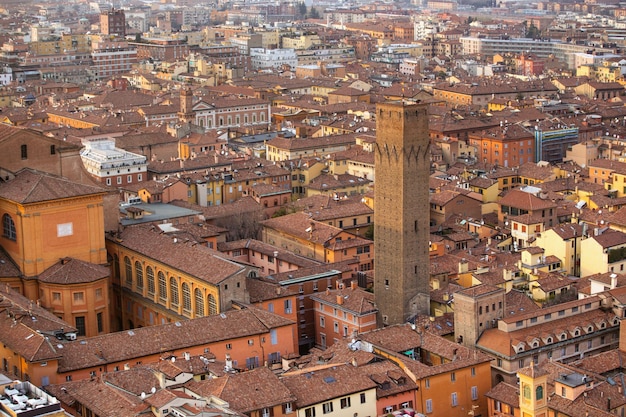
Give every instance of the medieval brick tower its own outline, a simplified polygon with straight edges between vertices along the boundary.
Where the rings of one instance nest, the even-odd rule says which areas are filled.
[[[374,235],[376,256],[374,287],[375,298],[379,313],[379,324],[390,325],[403,323],[417,314],[429,314],[429,225],[429,174],[430,158],[427,104],[398,101],[378,104],[376,111],[377,131],[375,155],[375,170],[376,174]]]
[[[181,89],[180,96],[180,110],[178,113],[178,117],[181,122],[186,123],[193,122],[195,116],[192,109],[193,103],[193,93],[190,87],[188,86]]]

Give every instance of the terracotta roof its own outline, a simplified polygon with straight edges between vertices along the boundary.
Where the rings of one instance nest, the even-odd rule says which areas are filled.
[[[601,234],[597,236],[590,236],[590,238],[595,240],[602,248],[608,248],[624,244],[626,244],[626,234],[622,232],[610,229],[605,231]]]
[[[418,378],[422,378],[444,373],[485,362],[489,362],[491,358],[482,353],[458,344],[422,328],[412,329],[408,324],[390,326],[360,334],[358,338],[384,350],[400,355],[408,369]],[[411,360],[401,353],[418,347],[423,351],[430,351],[448,360],[442,364],[431,366],[415,360]]]
[[[18,353],[29,361],[35,362],[58,358],[64,353],[53,336],[57,332],[64,333],[77,331],[74,327],[11,289],[8,285],[0,285],[0,341],[13,351]]]
[[[246,278],[246,287],[250,295],[250,303],[259,303],[265,301],[283,298],[299,294],[294,290],[276,283],[253,278]]]
[[[305,267],[321,265],[323,263],[310,258],[296,254],[283,248],[279,247],[254,239],[241,239],[239,240],[218,243],[218,250],[221,252],[226,252],[238,249],[245,249],[271,256],[278,259],[300,267]]]
[[[348,187],[360,187],[371,183],[372,181],[367,179],[349,174],[338,174],[334,175],[326,174],[321,174],[309,182],[308,188],[315,190],[326,191],[340,188],[341,189]]]
[[[506,206],[518,208],[530,211],[532,211],[553,208],[557,208],[557,204],[549,200],[544,200],[530,193],[529,193],[515,189],[509,191],[506,195],[501,198],[499,202],[500,206]]]
[[[160,229],[153,226],[137,225],[124,228],[118,235],[106,237],[112,242],[136,252],[212,284],[216,285],[233,275],[243,272],[245,268],[229,259],[223,254],[202,245],[197,245],[193,242],[181,242],[175,237],[171,237],[166,234],[161,233]],[[194,262],[188,261],[194,258]]]
[[[108,278],[111,272],[108,267],[98,265],[72,258],[63,258],[40,274],[38,278],[40,282],[60,284],[75,284],[92,282]]]
[[[161,325],[152,326],[98,336],[74,342],[64,342],[62,356],[59,360],[59,372],[64,372],[104,365],[108,363],[121,362],[144,356],[196,346],[206,345],[220,341],[267,333],[271,329],[292,325],[293,321],[281,317],[269,312],[252,307],[244,309],[228,311],[219,315],[215,315]]]
[[[334,219],[338,219],[343,217],[367,215],[373,216],[374,212],[369,206],[361,201],[361,196],[334,199],[331,195],[318,194],[316,195],[299,199],[293,204],[296,208],[311,214],[313,219],[322,222]]]
[[[26,168],[17,172],[14,178],[6,182],[0,183],[0,197],[12,201],[23,204],[36,203],[53,200],[67,199],[89,195],[102,194],[106,192],[103,188],[80,184],[67,179],[31,169]]]
[[[337,235],[342,232],[342,229],[320,222],[313,220],[307,213],[294,213],[266,220],[260,223],[264,226],[262,227],[278,230],[282,233],[286,234],[318,244],[324,244]]]
[[[302,408],[329,400],[376,388],[377,384],[368,377],[360,368],[349,365],[342,365],[338,365],[312,371],[301,373],[285,373],[281,379],[284,385],[295,395],[297,399],[295,403],[297,408]]]
[[[544,343],[544,338],[551,337],[554,343],[559,340],[558,335],[564,332],[568,334],[568,340],[571,333],[577,328],[585,329],[588,325],[592,325],[594,329],[599,328],[598,324],[604,321],[609,323],[608,326],[612,326],[613,313],[600,310],[591,310],[591,311],[579,314],[567,316],[560,319],[507,332],[496,328],[488,329],[484,331],[477,342],[477,346],[482,349],[504,357],[513,357],[517,354],[514,347],[521,343],[525,344],[525,350],[529,349],[530,344],[534,340],[538,341],[540,347],[551,345],[548,343]]]
[[[244,372],[230,374],[217,378],[207,379],[203,381],[193,381],[186,384],[185,389],[202,396],[208,396],[213,395],[229,403],[230,407],[242,413],[250,414],[254,411],[294,402],[296,398],[280,379],[268,367],[260,367]]]
[[[145,405],[140,397],[108,385],[104,383],[101,378],[96,378],[91,380],[71,382],[67,382],[63,384],[47,386],[47,389],[61,401],[67,404],[72,405],[76,402],[87,405],[92,412],[102,417],[134,417],[146,410],[149,406]]]
[[[378,311],[374,301],[374,297],[373,293],[364,290],[360,288],[353,288],[349,287],[341,289],[324,291],[313,294],[310,298],[323,304],[332,306],[339,309],[349,311],[359,316],[376,312]]]
[[[294,151],[319,148],[327,148],[332,146],[345,145],[354,145],[356,140],[356,134],[346,134],[344,135],[339,135],[316,137],[308,137],[304,139],[294,138],[295,139],[290,139],[278,136],[268,141],[267,145],[276,147],[276,148]]]
[[[484,395],[487,397],[511,406],[515,408],[519,408],[519,389],[518,387],[504,382],[500,382]]]

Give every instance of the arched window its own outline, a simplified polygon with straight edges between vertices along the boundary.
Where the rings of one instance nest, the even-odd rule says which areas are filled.
[[[141,262],[137,261],[136,260],[135,265],[136,285],[138,290],[142,291],[144,286],[143,279],[143,271],[142,267]]]
[[[162,301],[166,301],[167,299],[167,290],[166,279],[164,274],[162,271],[158,271],[158,280],[159,300]]]
[[[209,294],[208,297],[208,301],[209,315],[213,315],[217,314],[217,305],[215,297],[211,294]]]
[[[16,235],[15,224],[13,220],[10,215],[5,213],[3,216],[3,236],[8,239],[16,241]]]
[[[544,394],[543,391],[543,386],[540,385],[536,387],[536,400],[540,400],[543,399]]]
[[[195,315],[198,317],[204,316],[204,298],[200,289],[196,288],[194,291],[195,305]]]
[[[171,305],[174,306],[178,306],[179,302],[178,285],[177,279],[171,276],[170,281],[170,295]]]
[[[149,295],[154,295],[155,291],[155,283],[154,272],[153,270],[149,265],[146,270],[147,280],[147,290]]]
[[[528,384],[524,384],[523,389],[523,394],[524,398],[529,399],[531,398],[531,390],[529,385]]]
[[[183,307],[184,311],[191,312],[191,297],[189,285],[187,283],[183,283],[182,286]]]
[[[128,286],[132,286],[132,267],[130,259],[128,256],[124,256],[125,272],[125,281]]]

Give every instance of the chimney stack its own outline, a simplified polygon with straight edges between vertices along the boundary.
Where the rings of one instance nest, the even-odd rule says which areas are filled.
[[[337,304],[342,305],[343,305],[344,299],[341,295],[337,295]]]

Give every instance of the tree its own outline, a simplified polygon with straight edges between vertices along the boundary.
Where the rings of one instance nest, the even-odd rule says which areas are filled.
[[[312,19],[319,19],[320,17],[319,13],[315,7],[311,6],[309,10],[308,17]]]
[[[298,5],[298,12],[299,16],[304,17],[306,17],[307,12],[307,8],[305,2],[300,2]]]
[[[526,38],[536,39],[541,37],[541,35],[539,30],[533,23],[529,23],[531,24],[527,27],[526,34]]]

